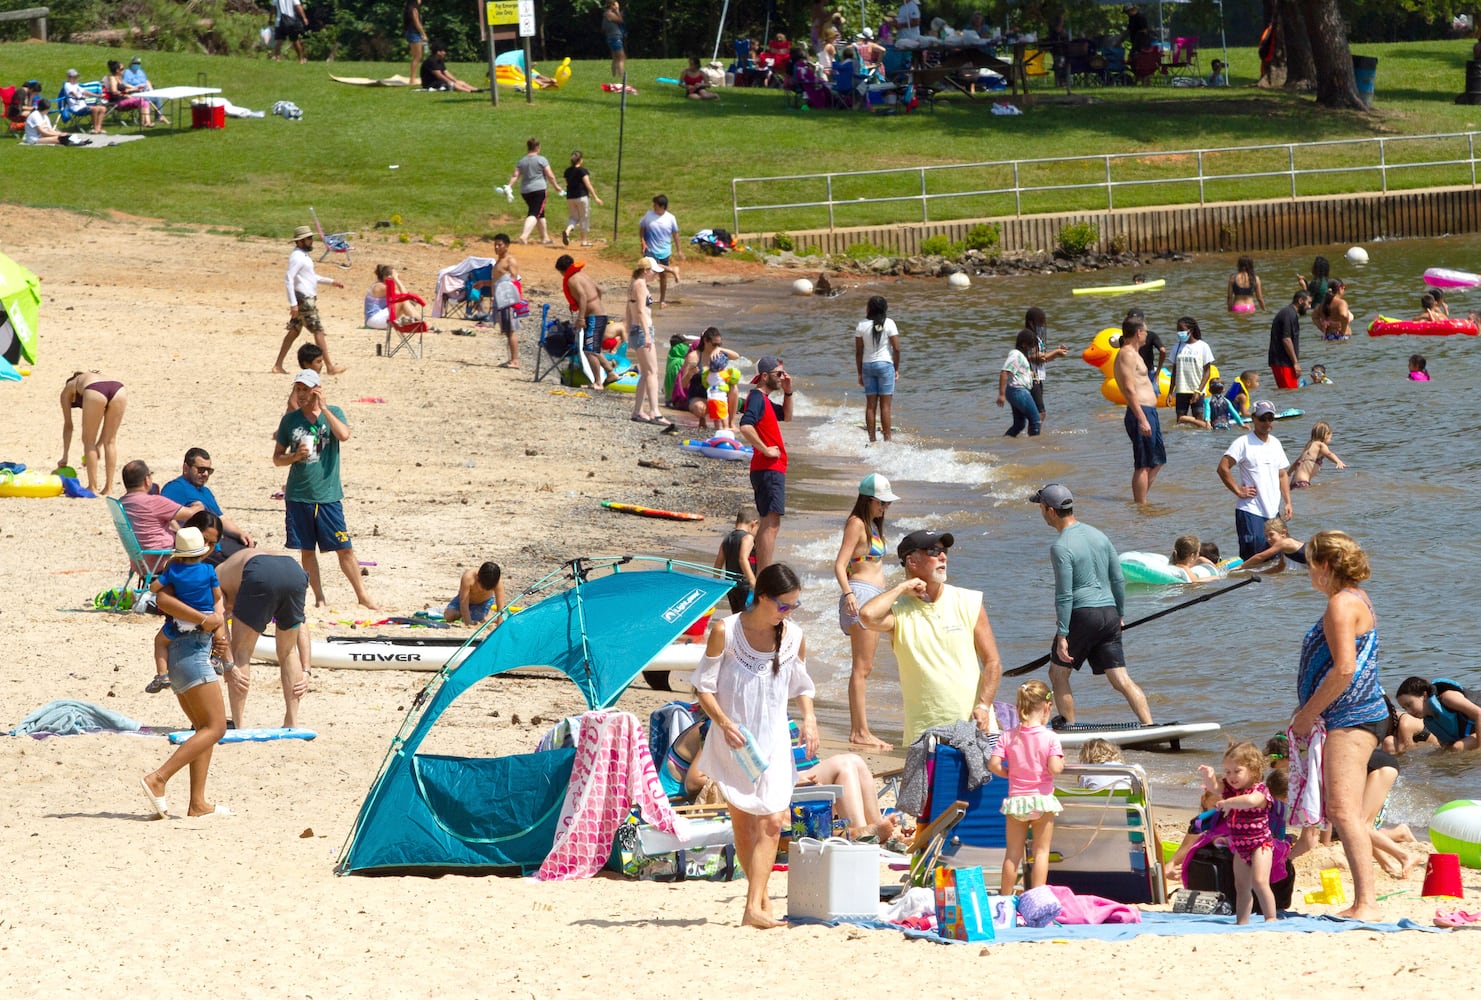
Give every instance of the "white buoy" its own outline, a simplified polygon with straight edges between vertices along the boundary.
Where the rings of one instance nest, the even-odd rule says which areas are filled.
[[[1345,257],[1348,262],[1361,264],[1368,263],[1369,256],[1366,250],[1361,247],[1351,247],[1346,253]]]
[[[948,283],[950,287],[957,289],[964,289],[970,287],[971,281],[967,274],[963,272],[953,272],[948,277]]]
[[[803,278],[797,278],[792,285],[792,290],[795,295],[804,296],[812,295],[814,291],[813,283],[809,279]]]

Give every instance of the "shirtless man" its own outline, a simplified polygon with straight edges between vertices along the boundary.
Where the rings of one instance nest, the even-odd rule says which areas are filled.
[[[280,666],[281,685],[285,704],[284,728],[296,727],[298,706],[307,689],[310,670],[310,637],[303,613],[309,578],[293,555],[265,553],[259,549],[241,549],[216,567],[227,619],[227,634],[231,653],[226,676],[231,719],[238,728],[244,728],[245,703],[250,686],[250,660],[256,643],[270,623],[275,623],[276,658]]]
[[[1329,341],[1345,341],[1350,339],[1351,335],[1352,314],[1349,306],[1345,299],[1345,283],[1340,279],[1331,279],[1329,289],[1335,292],[1329,303],[1321,306],[1313,312],[1320,312],[1320,317],[1317,321],[1325,339]]]
[[[581,341],[581,355],[585,374],[596,388],[604,388],[606,370],[601,353],[601,346],[608,319],[603,307],[601,292],[595,281],[583,271],[584,263],[575,261],[569,254],[560,256],[555,263],[556,270],[563,275],[563,291],[573,316],[572,325]]]
[[[1166,465],[1166,455],[1156,408],[1157,392],[1149,377],[1147,367],[1140,354],[1147,335],[1144,319],[1130,317],[1124,321],[1120,347],[1114,365],[1114,376],[1127,402],[1124,424],[1133,447],[1134,467],[1132,478],[1132,494],[1134,503],[1143,504],[1162,466]]]
[[[514,314],[514,305],[519,299],[519,293],[513,283],[521,277],[517,261],[509,251],[511,242],[506,234],[500,233],[494,237],[493,242],[496,258],[491,277],[493,302],[496,310],[501,331],[506,335],[509,349],[509,359],[498,367],[519,369],[517,334],[519,329],[518,319]],[[502,295],[498,287],[502,281],[507,286]],[[510,303],[500,306],[501,299]]]

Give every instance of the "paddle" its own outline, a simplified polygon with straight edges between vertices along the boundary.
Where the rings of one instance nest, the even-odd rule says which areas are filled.
[[[1205,602],[1249,584],[1258,582],[1261,577],[1257,574],[1253,574],[1240,581],[1215,591],[1209,592],[1189,600],[1138,619],[1123,626],[1124,631],[1160,618],[1191,606]],[[1046,654],[1024,665],[1005,671],[1003,676],[1012,677],[1030,673],[1049,662],[1050,656]]]

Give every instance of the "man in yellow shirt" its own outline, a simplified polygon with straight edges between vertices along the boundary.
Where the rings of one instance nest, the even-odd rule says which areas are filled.
[[[991,707],[1003,670],[981,593],[946,584],[948,551],[955,541],[952,534],[919,530],[906,535],[896,548],[907,575],[903,582],[869,600],[859,611],[859,619],[867,629],[890,634],[897,661],[905,716],[904,743],[908,745],[929,728],[971,719],[985,732],[991,724]]]

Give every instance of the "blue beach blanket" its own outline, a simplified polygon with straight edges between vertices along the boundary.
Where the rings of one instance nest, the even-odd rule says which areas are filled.
[[[1104,941],[1124,941],[1146,934],[1166,936],[1242,933],[1336,933],[1359,930],[1388,933],[1411,930],[1437,932],[1444,930],[1403,918],[1394,923],[1372,923],[1344,920],[1328,915],[1308,916],[1297,913],[1283,913],[1281,920],[1271,924],[1258,920],[1242,927],[1235,924],[1233,916],[1182,914],[1143,910],[1141,924],[1056,925],[1045,928],[1018,927],[1011,930],[997,929],[995,941],[978,944],[998,944],[1024,942],[1099,940]],[[787,922],[795,924],[849,925],[898,931],[912,937],[952,944],[962,943],[930,931],[912,930],[882,921],[852,920],[823,921],[789,916]]]
[[[28,735],[39,737],[51,735],[76,735],[95,732],[140,732],[142,724],[123,715],[91,703],[69,699],[50,702],[28,715],[10,734],[15,736]]]

